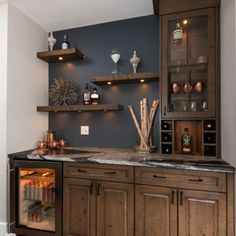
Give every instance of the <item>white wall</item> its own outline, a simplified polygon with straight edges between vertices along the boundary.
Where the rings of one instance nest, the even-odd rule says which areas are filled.
[[[27,17],[14,7],[10,5],[5,5],[4,10],[7,28],[3,33],[8,45],[2,43],[2,36],[0,47],[2,47],[4,46],[5,53],[3,57],[1,48],[0,49],[0,73],[3,73],[1,69],[2,65],[2,55],[5,63],[7,61],[7,69],[4,70],[5,74],[3,81],[1,75],[0,86],[0,93],[1,111],[0,115],[1,139],[3,134],[3,139],[0,143],[1,150],[3,147],[4,152],[1,151],[0,182],[1,189],[0,194],[0,236],[6,234],[7,210],[6,177],[7,155],[9,153],[29,149],[35,146],[36,142],[42,138],[43,134],[48,129],[48,114],[36,113],[36,106],[47,104],[48,100],[48,64],[36,58],[37,51],[42,51],[47,49],[47,32]],[[2,15],[0,15],[0,23],[2,19]]]
[[[6,142],[7,130],[6,126],[7,118],[7,32],[8,10],[8,6],[5,4],[0,4],[0,37],[1,41],[0,46],[0,106],[1,110],[0,115],[0,163],[1,161],[0,170],[0,184],[1,188],[0,195],[0,236],[4,235],[6,231],[6,223],[5,225],[6,219],[6,181],[7,183],[6,176],[7,151]]]
[[[236,9],[235,0],[222,0],[221,9],[221,116],[222,120],[221,124],[222,134],[222,158],[228,162],[236,168],[236,55],[235,57],[236,51],[236,22],[235,15]]]

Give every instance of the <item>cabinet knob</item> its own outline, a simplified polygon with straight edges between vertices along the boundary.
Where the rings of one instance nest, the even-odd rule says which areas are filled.
[[[171,193],[171,204],[175,204],[175,192],[174,189]]]
[[[183,192],[181,190],[179,197],[179,198],[180,203],[179,203],[182,207],[183,203]]]
[[[93,183],[91,183],[90,188],[90,193],[92,196],[93,190]]]
[[[110,171],[105,171],[104,174],[113,175],[117,174],[116,173],[115,171],[109,172]]]
[[[164,176],[153,175],[153,178],[160,179],[166,179],[166,177]]]
[[[188,181],[193,182],[203,182],[203,179],[199,178],[197,179],[188,179]]]
[[[97,194],[98,196],[101,195],[101,190],[100,192],[101,185],[102,184],[98,183],[97,188]]]

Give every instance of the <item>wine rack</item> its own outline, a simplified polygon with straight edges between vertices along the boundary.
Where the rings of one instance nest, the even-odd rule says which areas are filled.
[[[173,137],[172,126],[173,128],[172,121],[170,120],[162,120],[161,123],[161,153],[164,154],[172,154],[173,150]]]
[[[197,156],[201,156],[216,157],[218,152],[217,147],[217,125],[215,119],[195,120],[168,120],[161,119],[161,130],[160,134],[161,146],[161,154],[173,155],[184,155],[181,150],[181,138],[183,134],[184,128],[188,128],[190,132],[192,139],[192,151],[190,155]]]
[[[204,124],[203,126],[204,130],[203,134],[204,156],[216,156],[217,152],[217,148],[216,145],[217,141],[216,126],[216,120],[203,120]]]

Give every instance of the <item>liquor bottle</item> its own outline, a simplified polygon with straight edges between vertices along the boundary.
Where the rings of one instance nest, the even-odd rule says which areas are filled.
[[[173,38],[174,44],[180,44],[182,42],[183,34],[183,30],[181,26],[180,27],[180,23],[176,23],[176,27],[174,31],[173,32]]]
[[[64,39],[61,45],[61,48],[64,49],[68,49],[69,47],[68,37],[65,33],[64,38]]]
[[[100,95],[97,91],[97,88],[93,88],[93,92],[91,94],[91,103],[94,105],[96,105],[100,103]]]
[[[191,143],[191,136],[190,136],[188,128],[184,128],[184,133],[181,139],[182,149],[182,153],[186,154],[190,154],[192,150]]]
[[[83,94],[83,103],[84,105],[88,105],[91,104],[91,92],[90,92],[88,87],[88,83],[86,83],[85,86]]]

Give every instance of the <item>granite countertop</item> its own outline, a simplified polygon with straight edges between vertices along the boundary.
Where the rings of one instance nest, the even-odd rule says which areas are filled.
[[[138,153],[133,150],[129,149],[98,148],[84,147],[71,147],[66,149],[56,150],[32,150],[11,154],[9,154],[9,158],[14,159],[27,160],[25,159],[34,160],[57,161],[69,162],[88,163],[110,164],[121,165],[137,166],[144,167],[153,167],[170,168],[190,170],[210,171],[215,172],[220,172],[235,173],[235,168],[230,165],[222,159],[215,159],[207,157],[197,157],[187,156],[161,155],[157,153]]]

